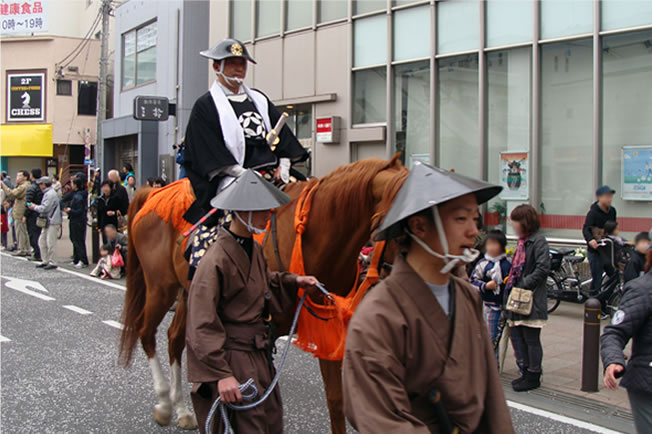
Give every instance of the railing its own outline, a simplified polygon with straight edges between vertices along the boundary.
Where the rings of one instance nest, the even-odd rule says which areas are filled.
[[[587,244],[585,240],[581,239],[556,238],[555,238],[556,237],[546,237],[547,240],[550,246],[562,246],[579,247],[583,247]],[[508,241],[514,242],[518,240],[518,237],[511,235],[507,235]]]

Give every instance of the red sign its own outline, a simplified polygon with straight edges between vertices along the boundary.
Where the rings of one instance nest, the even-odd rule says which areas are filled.
[[[327,117],[316,118],[316,141],[320,143],[339,143],[340,118],[337,116],[329,116]]]
[[[332,131],[332,120],[331,116],[326,118],[317,118],[316,123],[317,121],[316,131],[318,134],[321,133],[331,133]]]

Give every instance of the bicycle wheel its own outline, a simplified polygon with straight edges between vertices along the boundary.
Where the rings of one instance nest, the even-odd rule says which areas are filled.
[[[547,277],[546,285],[547,293],[547,313],[553,313],[557,309],[561,301],[559,297],[563,290],[561,283],[557,277],[552,274]]]
[[[622,299],[623,294],[622,287],[618,286],[620,287],[615,288],[613,292],[607,301],[607,305],[606,308],[607,312],[612,318],[619,309],[619,305]]]

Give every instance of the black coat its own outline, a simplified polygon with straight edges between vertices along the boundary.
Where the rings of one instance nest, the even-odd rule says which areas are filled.
[[[512,312],[506,311],[506,318],[514,320],[534,320],[547,319],[547,288],[546,284],[547,278],[550,272],[550,259],[549,246],[544,235],[539,232],[530,235],[526,243],[526,258],[521,277],[515,282],[513,286],[534,291],[534,300],[531,314],[527,316],[516,314]],[[504,298],[507,299],[508,295],[507,291]]]
[[[642,272],[644,271],[646,259],[644,255],[637,251],[635,251],[632,255],[625,268],[624,273],[624,282],[626,283],[641,276]]]
[[[624,375],[620,384],[629,390],[648,393],[652,393],[652,272],[648,271],[645,275],[631,281],[625,285],[625,292],[620,304],[619,311],[614,314],[611,324],[605,327],[601,340],[601,358],[605,369],[611,364],[625,365],[623,350],[629,340],[633,340],[631,356],[627,364]]]
[[[28,188],[26,192],[26,202],[36,205],[40,205],[43,197],[43,193],[39,186],[36,182],[32,182]],[[29,218],[34,218],[38,217],[38,212],[33,211],[26,207],[24,215]]]
[[[79,190],[75,191],[73,190],[68,193],[62,198],[62,202],[66,207],[70,208],[70,212],[68,213],[70,221],[76,223],[85,223],[87,220],[87,204],[88,192],[85,190]]]
[[[117,197],[113,193],[108,197],[103,195],[97,198],[96,203],[97,209],[98,223],[98,227],[102,230],[107,225],[111,224],[118,228],[118,218],[116,213],[112,216],[107,215],[107,211],[114,211],[116,212],[120,210],[120,202]]]
[[[123,216],[127,216],[128,209],[129,205],[129,198],[128,193],[126,189],[123,185],[119,184],[114,184],[113,188],[113,192],[112,196],[114,197],[117,202],[118,209]]]
[[[592,204],[586,216],[582,231],[583,236],[587,243],[594,239],[593,230],[594,228],[603,229],[606,222],[609,221],[616,221],[617,215],[616,210],[612,205],[606,213],[599,205],[597,201]],[[593,252],[597,251],[588,246],[588,250]]]

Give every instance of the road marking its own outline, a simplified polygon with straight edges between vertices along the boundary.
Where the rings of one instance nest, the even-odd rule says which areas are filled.
[[[65,268],[59,267],[58,270],[68,274],[74,275],[83,279],[87,280],[113,288],[121,290],[126,292],[126,286],[104,280],[88,275],[69,270]]]
[[[526,405],[507,400],[507,403],[509,407],[557,421],[563,423],[602,434],[619,434],[618,431],[611,430],[597,425],[575,419],[536,408]]]
[[[5,283],[7,287],[31,296],[47,301],[52,301],[56,299],[38,292],[27,289],[27,286],[35,287],[30,284],[34,282],[33,282],[6,276],[1,276],[9,281]],[[42,289],[46,292],[48,291],[44,288]],[[27,285],[26,282],[31,282]],[[39,284],[38,285],[42,287],[43,287]]]
[[[93,313],[89,311],[79,307],[72,305],[64,305],[61,307],[63,307],[74,312],[78,313],[82,315],[89,315]]]
[[[12,340],[1,335],[0,336],[0,343],[5,342],[9,342]]]
[[[124,329],[124,326],[119,322],[111,320],[106,320],[102,322],[110,326],[121,330]]]

